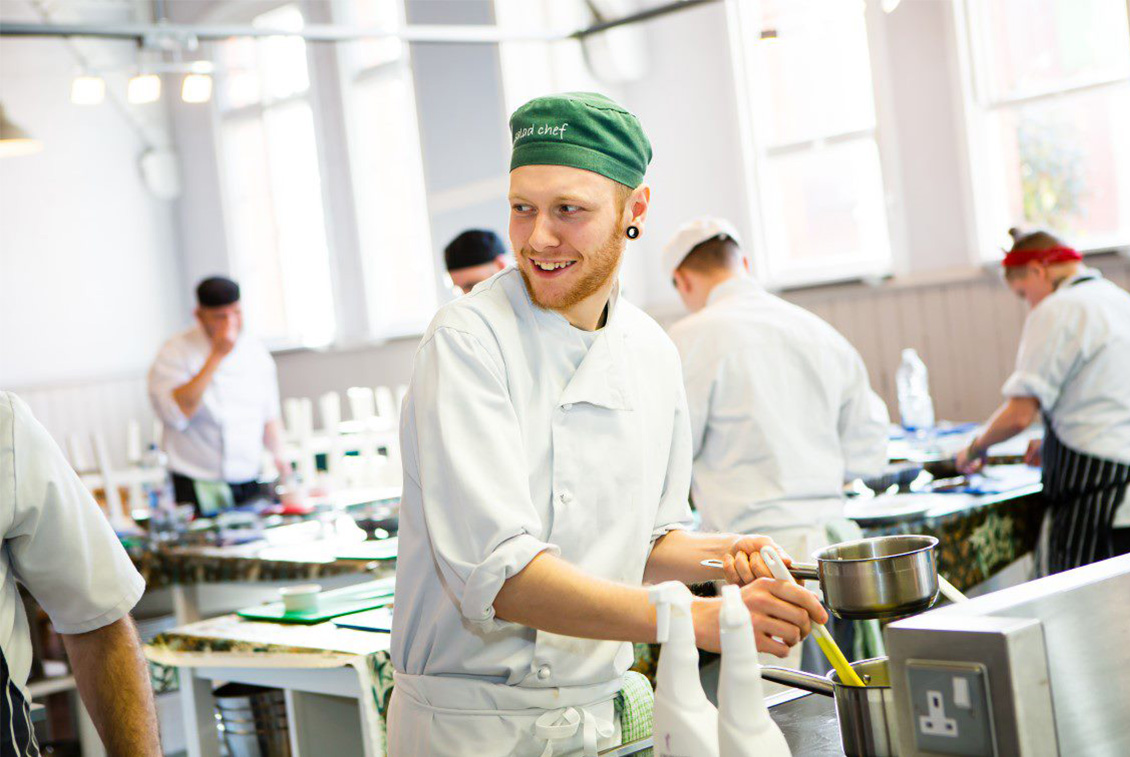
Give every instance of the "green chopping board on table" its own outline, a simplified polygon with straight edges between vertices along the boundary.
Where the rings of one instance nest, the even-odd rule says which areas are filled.
[[[319,593],[317,606],[313,610],[290,612],[286,611],[282,601],[244,609],[237,612],[238,616],[248,620],[309,625],[325,622],[341,616],[373,609],[392,604],[394,592],[394,579],[388,579]]]
[[[361,542],[341,547],[336,551],[334,556],[336,560],[349,560],[372,561],[395,560],[397,556],[398,544],[398,537],[393,537],[385,539]]]

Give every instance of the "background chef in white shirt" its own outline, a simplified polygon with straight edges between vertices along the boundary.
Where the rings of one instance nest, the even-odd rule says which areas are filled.
[[[45,429],[34,418],[26,405],[17,396],[0,391],[0,654],[0,698],[4,704],[0,721],[0,754],[27,757],[39,755],[30,721],[26,684],[34,655],[28,622],[16,581],[23,585],[46,612],[62,638],[82,699],[110,756],[157,757],[160,753],[152,687],[130,612],[146,587],[104,515]]]
[[[392,644],[395,684],[388,717],[391,756],[590,754],[620,741],[614,703],[633,658],[630,641],[655,641],[655,613],[642,582],[703,581],[716,576],[699,561],[712,556],[751,569],[746,556],[769,540],[732,535],[687,533],[690,437],[676,351],[657,324],[619,296],[617,272],[627,239],[638,238],[646,218],[651,191],[642,181],[652,150],[636,118],[601,94],[573,93],[532,100],[511,117],[510,237],[518,267],[507,269],[440,310],[421,342],[402,415],[404,478]],[[812,594],[791,583],[763,578],[743,588],[762,650],[784,655],[825,613]],[[703,599],[693,605],[700,646],[718,647],[718,599]]]
[[[258,495],[264,447],[270,451],[280,475],[284,476],[291,470],[283,455],[283,434],[280,420],[278,383],[274,361],[263,345],[244,332],[239,285],[225,277],[212,277],[201,281],[196,290],[196,325],[165,342],[150,370],[148,380],[150,401],[164,425],[163,445],[169,461],[177,502],[201,506],[201,498],[211,502],[215,496],[197,496],[218,484],[230,487],[232,503],[239,504]]]
[[[847,340],[817,316],[766,292],[751,276],[749,264],[733,226],[720,218],[700,218],[684,225],[665,248],[662,263],[690,314],[669,330],[681,356],[689,410],[693,451],[692,498],[706,530],[769,535],[799,560],[831,542],[827,530],[834,527],[840,540],[859,536],[858,528],[843,518],[843,487],[845,480],[879,474],[887,462],[888,416],[886,407],[870,387],[864,362]],[[797,649],[790,663],[800,661]]]
[[[957,461],[964,471],[979,470],[989,447],[1022,432],[1042,414],[1045,422],[1044,441],[1029,445],[1029,463],[1042,465],[1043,492],[1050,506],[1046,555],[1048,572],[1059,572],[1130,551],[1130,294],[1082,264],[1082,255],[1045,231],[1023,234],[1013,228],[1014,245],[1002,261],[1008,286],[1030,306],[1017,356],[1016,367],[1002,389],[1006,399]]]
[[[454,288],[459,290],[456,294],[469,292],[478,284],[504,269],[508,264],[508,250],[497,234],[490,230],[470,229],[459,234],[445,247],[444,254],[446,267]]]

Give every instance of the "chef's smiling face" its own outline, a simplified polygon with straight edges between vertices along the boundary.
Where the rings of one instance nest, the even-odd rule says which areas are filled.
[[[591,297],[605,295],[610,291],[625,245],[625,230],[630,223],[642,228],[650,192],[645,185],[633,190],[593,172],[563,166],[530,165],[517,168],[510,175],[510,219],[509,234],[516,261],[532,299],[540,307],[565,312]]]

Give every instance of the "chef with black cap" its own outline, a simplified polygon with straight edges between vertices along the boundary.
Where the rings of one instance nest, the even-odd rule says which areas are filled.
[[[149,398],[164,426],[164,441],[177,502],[194,504],[199,514],[210,515],[219,506],[243,503],[258,494],[261,463],[265,447],[271,452],[281,476],[290,470],[283,456],[277,376],[273,359],[261,343],[244,334],[239,284],[225,277],[213,277],[201,281],[196,290],[195,326],[169,339],[160,350],[148,375]]]
[[[467,294],[479,283],[488,279],[508,266],[507,248],[498,235],[492,231],[472,229],[461,233],[449,243],[445,250],[445,264],[453,285],[453,289],[458,288],[463,294]]]

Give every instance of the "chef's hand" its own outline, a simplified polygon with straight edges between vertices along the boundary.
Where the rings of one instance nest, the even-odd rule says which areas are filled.
[[[788,655],[790,648],[801,642],[811,632],[811,622],[826,623],[829,617],[813,593],[794,583],[767,578],[759,578],[742,588],[742,597],[750,613],[758,650],[782,658]],[[709,651],[720,652],[719,621],[721,599],[703,599],[695,602],[692,611],[695,617],[697,645]]]
[[[955,460],[956,468],[963,474],[968,475],[979,472],[983,468],[984,464],[985,451],[978,448],[976,439],[969,446],[958,453]]]
[[[274,462],[278,475],[277,485],[288,485],[292,476],[292,469],[289,461],[282,457],[275,457]]]
[[[1042,439],[1034,439],[1029,442],[1025,456],[1025,462],[1028,466],[1035,467],[1041,467],[1042,463]]]
[[[750,535],[737,538],[722,559],[725,576],[728,583],[744,586],[761,577],[772,578],[772,574],[760,556],[760,550],[767,546],[772,547],[789,567],[792,563],[792,558],[777,544],[770,537]]]
[[[218,330],[211,336],[211,345],[213,354],[220,358],[226,357],[234,348],[239,333],[237,328],[234,324],[232,327]]]

